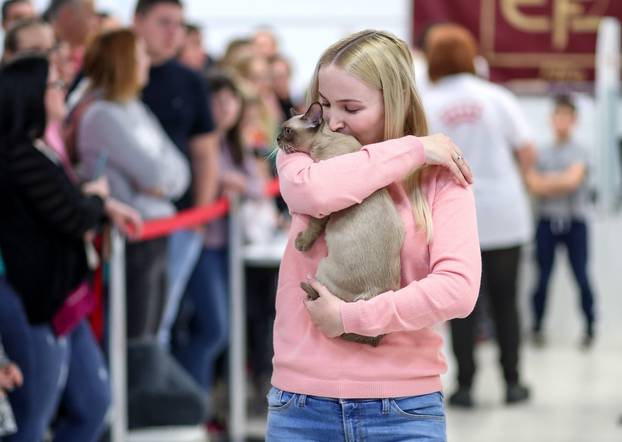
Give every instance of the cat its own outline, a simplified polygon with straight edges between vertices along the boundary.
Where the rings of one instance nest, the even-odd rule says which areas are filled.
[[[296,249],[302,252],[308,251],[324,230],[329,255],[320,261],[315,278],[332,293],[346,302],[369,299],[381,293],[400,289],[400,252],[404,238],[404,226],[386,187],[376,191],[360,203],[334,213],[321,219],[311,218],[308,227],[297,235],[295,242]],[[283,123],[277,139],[278,146],[287,154],[295,152],[305,152],[316,162],[360,150],[361,145],[354,137],[331,131],[324,122],[322,105],[316,102],[311,105],[304,115],[294,116]],[[347,340],[377,346],[384,335],[372,337],[346,333],[341,336]],[[300,285],[310,299],[317,299],[318,294],[307,282]]]

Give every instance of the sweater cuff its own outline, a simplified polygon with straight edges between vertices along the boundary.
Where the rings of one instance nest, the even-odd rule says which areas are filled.
[[[361,328],[360,311],[358,305],[365,301],[359,301],[355,302],[345,302],[341,303],[340,307],[340,311],[343,328],[345,333],[355,333]]]
[[[424,165],[426,160],[425,158],[425,154],[423,146],[423,144],[418,137],[413,136],[416,142],[416,148],[411,150],[413,153],[415,164],[419,166],[423,166]]]

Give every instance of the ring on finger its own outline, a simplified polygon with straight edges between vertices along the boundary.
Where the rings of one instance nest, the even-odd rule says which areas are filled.
[[[456,151],[454,159],[455,162],[462,161],[464,158],[462,154]]]

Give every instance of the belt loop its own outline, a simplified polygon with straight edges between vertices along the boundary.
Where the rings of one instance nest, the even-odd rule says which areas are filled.
[[[383,398],[382,401],[382,414],[386,415],[387,414],[389,413],[390,407],[390,402],[389,398]]]
[[[306,403],[307,395],[305,394],[299,394],[296,402],[298,407],[303,408],[301,407],[305,407]]]
[[[284,391],[278,388],[276,396],[279,403],[281,403],[282,399],[282,398]]]

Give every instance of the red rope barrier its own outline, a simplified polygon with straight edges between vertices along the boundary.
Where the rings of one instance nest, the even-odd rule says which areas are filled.
[[[184,229],[195,227],[221,217],[227,214],[229,210],[229,201],[225,198],[221,198],[212,204],[181,211],[172,217],[149,220],[144,223],[140,240],[147,240],[166,235],[174,231]],[[279,194],[279,185],[278,178],[266,184],[264,192],[266,196],[273,197]]]

